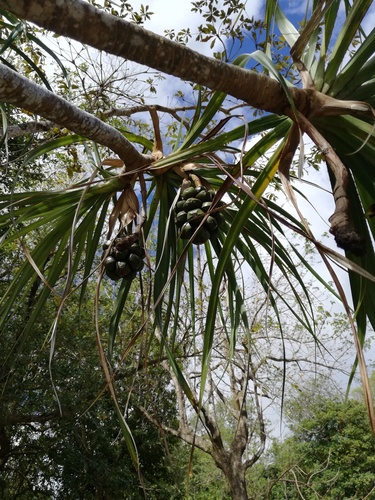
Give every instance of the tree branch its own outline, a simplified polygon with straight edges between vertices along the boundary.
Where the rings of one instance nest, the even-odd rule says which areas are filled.
[[[55,125],[49,121],[29,121],[31,122],[20,123],[22,124],[9,126],[5,129],[0,127],[0,135],[3,136],[5,132],[8,138],[14,138],[28,135],[33,134],[40,132],[45,132],[50,130]]]
[[[124,162],[128,171],[151,163],[151,156],[142,155],[119,131],[92,115],[78,108],[62,98],[22,76],[4,65],[0,63],[0,100],[39,115],[50,121],[55,122],[78,134],[94,141],[107,147],[117,154]]]
[[[190,129],[190,125],[188,121],[183,119],[178,115],[178,111],[185,112],[183,111],[194,110],[197,108],[193,105],[189,106],[186,106],[171,108],[157,104],[153,105],[145,105],[147,104],[124,108],[112,108],[102,113],[102,117],[129,117],[136,113],[149,112],[151,107],[157,111],[169,114],[179,122],[183,124],[188,131]]]
[[[189,428],[183,428],[175,429],[165,425],[157,419],[152,416],[143,406],[139,406],[140,410],[143,414],[152,424],[161,429],[165,432],[178,438],[184,441],[189,445],[193,445],[200,449],[206,453],[211,454],[211,448],[208,442],[203,439],[202,437],[192,433]]]
[[[259,428],[260,443],[257,450],[255,451],[250,459],[246,460],[244,466],[246,470],[250,468],[259,460],[265,449],[266,441],[267,437],[264,418],[264,414],[261,402],[261,398],[258,393],[257,385],[254,385],[254,396]]]
[[[33,423],[44,423],[49,421],[60,416],[60,411],[52,411],[54,412],[40,414],[36,415],[37,414],[17,415],[11,415],[4,418],[2,423],[4,426],[15,425],[21,425]]]
[[[149,104],[145,104],[123,108],[112,108],[108,110],[103,112],[102,115],[106,117],[110,117],[115,116],[120,117],[124,116],[129,117],[134,114],[144,112],[148,112],[152,106],[156,111],[170,114],[177,119],[180,120],[180,118],[177,112],[191,111],[196,109],[196,105],[187,106],[183,106],[172,108],[165,106],[157,104],[147,105]]]
[[[18,16],[54,32],[95,48],[153,68],[164,73],[216,90],[222,91],[244,101],[257,108],[283,115],[290,105],[284,90],[278,82],[264,75],[222,62],[202,55],[184,46],[148,31],[138,26],[106,13],[81,0],[4,0],[0,0],[0,6]],[[297,108],[301,111],[307,113],[309,95],[303,90],[295,87],[290,89]]]

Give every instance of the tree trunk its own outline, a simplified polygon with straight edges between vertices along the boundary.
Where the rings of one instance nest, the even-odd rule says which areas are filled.
[[[242,464],[239,464],[239,468],[234,471],[235,463],[232,463],[231,472],[226,476],[230,488],[232,500],[248,500],[248,496],[247,491],[245,477],[245,472],[243,469]]]
[[[247,487],[246,488],[245,474],[246,470],[242,462],[241,457],[236,457],[229,453],[224,457],[224,450],[220,451],[213,457],[218,468],[222,470],[229,486],[232,500],[248,500]]]

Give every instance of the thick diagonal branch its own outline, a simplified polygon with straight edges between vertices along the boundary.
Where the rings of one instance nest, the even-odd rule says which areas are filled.
[[[19,107],[65,127],[72,131],[107,147],[117,154],[125,163],[128,171],[150,163],[151,157],[143,155],[117,130],[94,116],[78,108],[59,96],[36,84],[4,65],[0,64],[0,100]]]
[[[267,76],[202,55],[182,45],[104,12],[81,0],[0,0],[0,6],[19,17],[25,19],[54,32],[95,48],[150,67],[162,72],[215,90],[222,91],[259,109],[278,114],[291,115],[289,99],[279,82]],[[372,117],[374,112],[368,104],[355,101],[338,101],[312,89],[302,89],[292,86],[289,91],[294,101],[295,107],[306,116],[329,116],[347,114]]]
[[[167,74],[208,87],[213,90],[222,91],[244,101],[257,108],[283,115],[285,110],[289,106],[289,101],[283,89],[279,83],[265,75],[243,69],[200,54],[184,46],[148,31],[141,27],[108,14],[81,0],[0,0],[0,6],[18,16],[49,30],[95,48],[150,67]],[[308,105],[306,101],[307,95],[302,89],[292,87],[291,91],[297,108],[305,112]]]

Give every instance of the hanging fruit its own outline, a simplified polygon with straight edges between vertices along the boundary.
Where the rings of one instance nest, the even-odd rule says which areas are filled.
[[[113,242],[107,240],[103,245],[104,252],[102,257],[106,275],[111,279],[117,281],[120,279],[133,280],[139,271],[143,270],[145,253],[144,248],[139,244],[138,237],[133,234],[127,236],[123,234],[117,237]],[[109,253],[106,253],[110,247]]]
[[[182,239],[189,239],[194,235],[193,243],[197,245],[203,244],[216,235],[219,228],[225,224],[225,219],[223,213],[218,211],[213,212],[205,218],[205,214],[210,211],[215,194],[214,189],[209,189],[201,185],[196,186],[189,186],[182,191],[175,207],[175,220],[176,224],[179,229],[179,234]],[[224,205],[221,202],[215,206],[217,207]]]

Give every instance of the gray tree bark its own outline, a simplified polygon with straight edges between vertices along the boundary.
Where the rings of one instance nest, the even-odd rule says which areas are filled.
[[[279,114],[286,114],[290,104],[284,91],[277,81],[262,74],[240,68],[202,55],[184,46],[99,10],[87,3],[80,0],[0,0],[0,6],[17,16],[33,22],[37,25],[95,48],[148,66],[160,71],[207,87],[211,89],[225,92],[259,109]],[[304,113],[309,106],[309,96],[301,88],[290,88],[297,108]]]
[[[288,115],[295,119],[288,98],[280,84],[267,76],[204,56],[186,47],[102,11],[81,0],[0,0],[0,6],[19,17],[31,21],[37,25],[95,48],[148,66],[179,78],[205,86],[213,90],[222,91],[259,109],[278,114]],[[133,146],[125,145],[125,139],[120,134],[101,122],[88,126],[88,117],[81,114],[79,127],[73,128],[69,124],[70,117],[52,118],[52,97],[43,101],[46,106],[36,106],[37,99],[33,102],[34,107],[27,107],[13,95],[10,102],[65,126],[102,144],[107,145],[127,163],[128,169],[145,164]],[[291,87],[289,91],[296,109],[306,117],[330,116],[344,114],[351,114],[357,116],[373,116],[373,109],[365,103],[350,101],[339,101],[314,90]],[[22,98],[26,97],[26,87],[23,83]],[[94,129],[100,123],[102,130],[98,139],[99,129]],[[90,134],[81,131],[90,128]]]
[[[37,114],[51,121],[59,124],[76,133],[110,148],[114,152],[125,162],[128,170],[136,168],[151,162],[151,158],[141,154],[119,131],[92,115],[76,107],[64,99],[36,84],[4,65],[0,64],[0,100]]]

